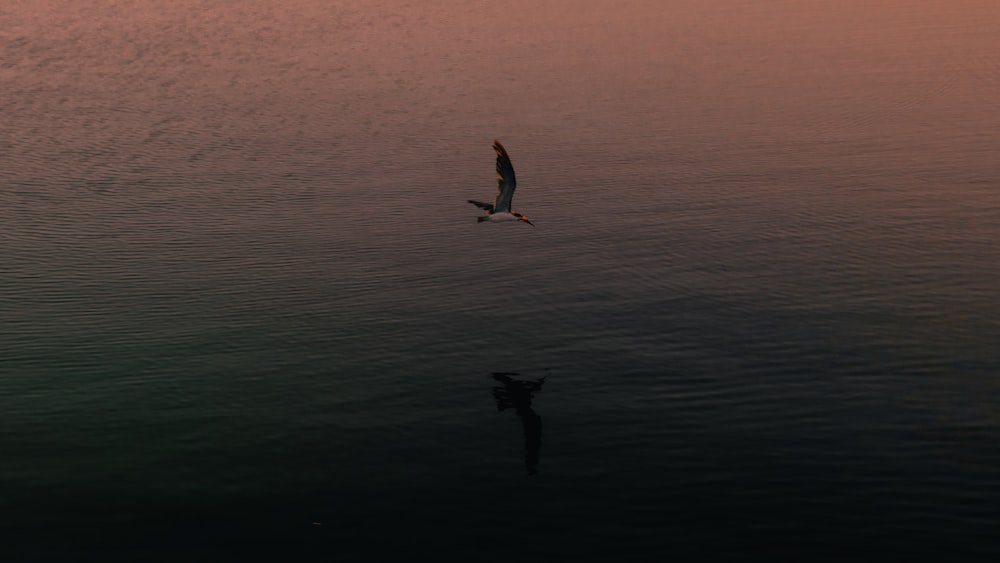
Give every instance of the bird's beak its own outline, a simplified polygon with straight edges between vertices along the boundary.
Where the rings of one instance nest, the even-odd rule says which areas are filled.
[[[529,224],[530,225],[534,227],[533,223],[529,220],[526,218],[522,217],[522,220]]]

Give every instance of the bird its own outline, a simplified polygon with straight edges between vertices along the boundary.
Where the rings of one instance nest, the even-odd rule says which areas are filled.
[[[505,148],[498,140],[494,140],[493,147],[497,155],[496,160],[496,171],[498,180],[497,195],[493,203],[486,203],[474,200],[467,201],[486,211],[486,215],[477,218],[477,222],[499,222],[522,221],[534,227],[533,223],[522,214],[511,210],[511,203],[516,184],[515,173],[509,156]]]

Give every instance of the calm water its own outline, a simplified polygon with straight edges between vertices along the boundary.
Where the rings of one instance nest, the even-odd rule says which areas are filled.
[[[250,0],[41,0],[0,6],[0,532],[6,561],[328,561],[424,558],[465,561],[652,561],[675,557],[909,558],[914,555],[996,555],[1000,513],[1000,190],[1000,9],[993,0],[838,2],[722,0],[529,2]],[[514,204],[537,224],[477,224],[469,199],[488,199],[494,192],[492,139],[504,141],[519,176]]]

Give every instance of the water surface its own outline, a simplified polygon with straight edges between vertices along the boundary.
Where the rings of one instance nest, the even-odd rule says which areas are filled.
[[[825,558],[995,555],[1000,489],[998,430],[1000,307],[998,231],[1000,12],[988,1],[929,2],[638,1],[615,7],[603,2],[176,1],[45,0],[0,7],[0,365],[0,532],[15,560],[373,560],[420,556],[467,561],[654,560],[672,556],[733,557],[761,553]],[[519,177],[514,205],[538,226],[479,224],[468,200],[492,196],[494,137],[506,144]],[[519,381],[545,381],[529,400],[490,375],[517,371]]]

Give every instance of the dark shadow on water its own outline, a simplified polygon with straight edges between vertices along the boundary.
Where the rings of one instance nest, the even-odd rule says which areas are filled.
[[[503,385],[493,388],[493,395],[496,401],[498,412],[513,408],[521,419],[525,440],[525,465],[529,475],[535,475],[538,471],[539,457],[542,429],[542,419],[532,408],[531,404],[535,394],[541,391],[546,377],[529,380],[513,379],[520,374],[512,372],[494,372],[491,377]]]

